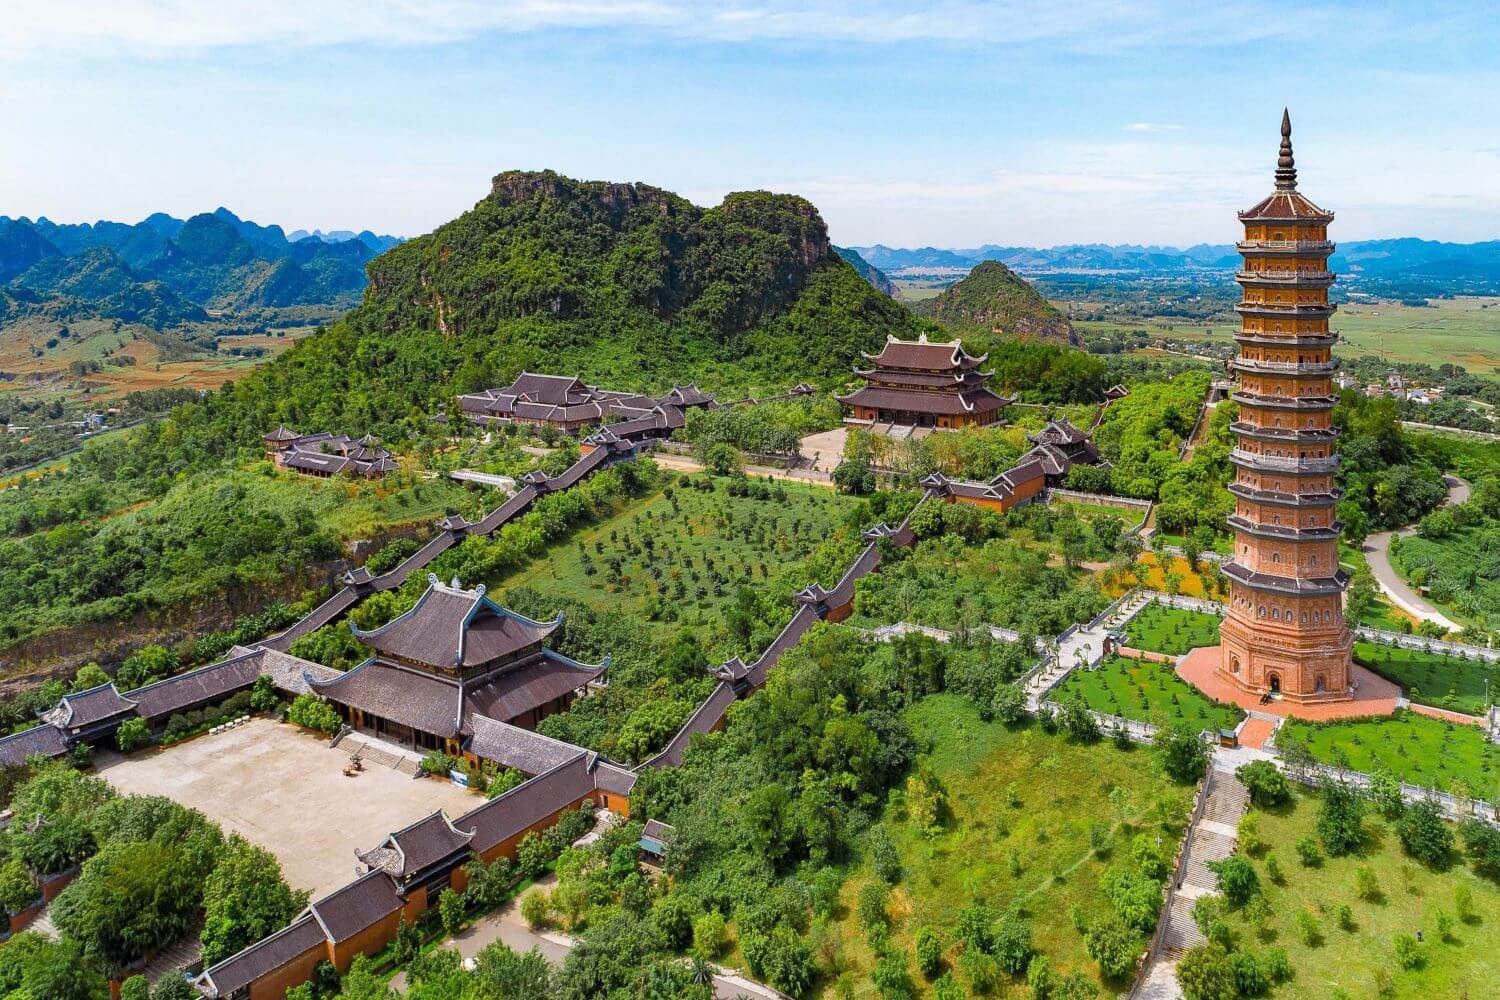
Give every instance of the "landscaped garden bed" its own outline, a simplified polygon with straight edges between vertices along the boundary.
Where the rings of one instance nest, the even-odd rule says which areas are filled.
[[[1277,745],[1284,748],[1292,742],[1306,747],[1316,761],[1369,774],[1382,769],[1409,783],[1487,799],[1496,793],[1496,780],[1500,773],[1500,747],[1487,741],[1482,727],[1440,720],[1400,710],[1392,716],[1322,723],[1288,720],[1277,735]]]
[[[1204,730],[1233,729],[1244,717],[1243,711],[1235,706],[1216,704],[1180,678],[1170,664],[1119,656],[1108,656],[1094,669],[1075,669],[1053,692],[1052,699],[1060,701],[1070,697],[1081,697],[1085,705],[1094,711],[1158,725],[1182,722]]]
[[[1401,685],[1406,696],[1414,702],[1472,715],[1483,715],[1488,709],[1491,697],[1500,691],[1500,664],[1475,657],[1469,658],[1367,642],[1357,642],[1354,647],[1354,661],[1382,676]]]
[[[1143,609],[1129,621],[1126,631],[1128,645],[1133,648],[1176,656],[1184,654],[1193,648],[1216,645],[1219,640],[1220,617],[1210,613],[1181,609],[1153,602]]]

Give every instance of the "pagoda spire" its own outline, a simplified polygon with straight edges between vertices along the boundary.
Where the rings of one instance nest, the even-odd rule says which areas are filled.
[[[1291,138],[1291,126],[1288,109],[1284,108],[1281,126],[1281,140],[1277,168],[1275,175],[1277,190],[1296,190],[1296,175]]]

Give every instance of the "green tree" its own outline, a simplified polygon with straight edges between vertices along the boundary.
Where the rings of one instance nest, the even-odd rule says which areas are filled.
[[[1435,802],[1428,798],[1406,806],[1396,823],[1396,830],[1406,852],[1423,863],[1435,867],[1445,865],[1451,858],[1454,847],[1454,837],[1451,829],[1442,816]]]
[[[212,965],[287,925],[307,905],[308,893],[291,889],[284,880],[279,863],[271,853],[234,835],[228,842],[203,887],[204,922],[202,940],[205,965]]]
[[[116,743],[119,750],[123,753],[128,753],[151,742],[151,736],[148,724],[144,718],[132,717],[125,720],[118,728],[116,734]]]
[[[438,900],[438,907],[440,919],[445,933],[451,936],[457,933],[462,927],[466,916],[464,902],[464,897],[450,887],[444,889],[440,894]]]
[[[520,954],[498,940],[482,949],[475,958],[474,978],[487,995],[513,1000],[546,1000],[550,996],[551,966],[536,947]]]
[[[1353,787],[1344,782],[1325,780],[1321,786],[1321,806],[1317,824],[1318,834],[1326,851],[1332,856],[1340,856],[1354,852],[1363,844],[1365,837],[1363,826],[1365,803]]]
[[[1177,979],[1187,1000],[1236,1000],[1237,992],[1233,966],[1229,955],[1221,945],[1211,943],[1193,947],[1183,957],[1177,966]]]
[[[1168,776],[1179,783],[1192,783],[1201,779],[1209,760],[1209,750],[1193,727],[1182,721],[1158,728],[1152,743],[1157,757]]]

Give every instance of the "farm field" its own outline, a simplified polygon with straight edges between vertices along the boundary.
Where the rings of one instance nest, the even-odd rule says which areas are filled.
[[[1079,970],[1098,983],[1098,968],[1085,951],[1083,936],[1068,915],[1076,912],[1085,924],[1112,912],[1099,880],[1111,864],[1129,856],[1130,841],[1141,831],[1170,843],[1179,838],[1191,804],[1191,790],[1165,781],[1148,749],[1120,750],[1109,742],[1082,746],[1034,725],[1013,729],[996,722],[983,722],[969,703],[955,695],[933,695],[912,706],[904,715],[919,741],[932,744],[928,764],[943,787],[951,814],[935,833],[917,827],[900,804],[887,805],[880,820],[898,851],[904,875],[891,894],[891,941],[898,951],[911,957],[918,928],[932,927],[943,944],[946,967],[954,966],[959,912],[974,901],[988,904],[997,914],[1019,905],[1032,919],[1032,943],[1060,974]],[[842,912],[837,925],[843,942],[843,974],[830,984],[825,996],[879,996],[869,979],[875,958],[856,914],[860,890],[875,878],[868,866],[856,870],[841,891]],[[1022,996],[1024,985],[998,989],[994,996]],[[913,963],[910,971],[914,983],[924,981]]]
[[[965,277],[969,272],[969,268],[961,267],[929,267],[925,268],[903,268],[886,273],[898,290],[902,299],[912,301],[934,298],[951,285]]]
[[[1415,702],[1473,715],[1483,715],[1487,710],[1491,693],[1500,693],[1500,665],[1420,650],[1412,650],[1358,641],[1353,648],[1356,662],[1401,685],[1408,698]]]
[[[1371,355],[1395,362],[1456,363],[1479,375],[1500,371],[1500,299],[1492,297],[1459,297],[1452,299],[1433,299],[1428,307],[1407,306],[1394,302],[1343,302],[1333,317],[1332,327],[1342,337],[1336,351],[1343,356]],[[1230,320],[1188,321],[1178,318],[1157,318],[1074,322],[1082,333],[1106,333],[1145,329],[1152,335],[1187,341],[1204,341],[1231,350],[1236,323]]]
[[[1500,791],[1500,745],[1489,743],[1481,727],[1443,721],[1400,710],[1393,717],[1314,724],[1289,720],[1276,736],[1278,745],[1284,746],[1289,739],[1305,745],[1318,762],[1337,765],[1341,755],[1350,769],[1367,774],[1382,769],[1411,784],[1450,790],[1459,782],[1473,796],[1488,798]]]
[[[798,565],[840,527],[858,503],[823,487],[779,482],[766,487],[767,497],[730,496],[728,489],[732,480],[702,476],[674,478],[666,489],[631,504],[612,517],[578,532],[529,565],[493,583],[501,589],[531,588],[545,595],[577,600],[599,612],[616,612],[642,620],[688,623],[706,622],[736,598],[742,586],[765,592],[769,582]],[[767,594],[771,601],[790,596],[789,592]]]
[[[1443,872],[1426,867],[1405,855],[1391,823],[1375,813],[1366,816],[1367,844],[1357,855],[1325,858],[1316,868],[1303,866],[1289,847],[1305,837],[1315,837],[1319,803],[1310,794],[1296,793],[1292,805],[1274,810],[1255,809],[1260,839],[1274,846],[1285,884],[1275,884],[1266,873],[1264,853],[1251,856],[1271,913],[1264,939],[1240,917],[1231,917],[1231,927],[1243,946],[1255,951],[1270,943],[1286,951],[1294,976],[1269,994],[1276,1000],[1326,1000],[1331,997],[1451,998],[1492,996],[1495,982],[1500,981],[1500,957],[1491,945],[1500,921],[1500,887],[1476,875],[1462,859]],[[1420,967],[1404,971],[1394,956],[1393,940],[1396,934],[1418,935],[1422,936]],[[1377,901],[1361,899],[1355,891],[1355,872],[1368,867],[1381,891]],[[1310,912],[1320,928],[1315,945],[1304,944],[1294,923],[1300,913]],[[1456,919],[1456,895],[1461,887],[1472,896],[1471,919]],[[1444,941],[1436,923],[1441,912],[1453,918],[1449,939]],[[1354,920],[1347,931],[1340,926],[1336,916],[1340,906],[1348,906]],[[1382,988],[1380,975],[1389,976],[1389,993]]]
[[[1210,613],[1188,610],[1152,603],[1136,615],[1127,625],[1127,642],[1133,648],[1179,656],[1196,647],[1217,645],[1221,618]]]
[[[1238,707],[1215,704],[1177,676],[1172,664],[1110,655],[1097,668],[1075,670],[1053,691],[1052,700],[1061,700],[1077,695],[1091,710],[1151,724],[1167,724],[1184,721],[1201,729],[1234,728],[1245,715]]]

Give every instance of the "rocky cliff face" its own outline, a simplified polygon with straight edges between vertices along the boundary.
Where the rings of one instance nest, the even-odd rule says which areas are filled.
[[[982,330],[1023,340],[1038,340],[1081,346],[1082,341],[1067,319],[1024,280],[998,261],[984,261],[975,267],[968,276],[928,302],[919,304],[919,312],[961,333],[965,330]]]

